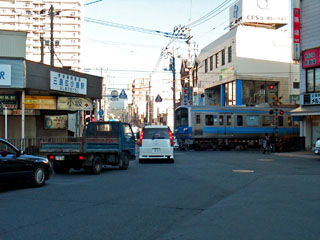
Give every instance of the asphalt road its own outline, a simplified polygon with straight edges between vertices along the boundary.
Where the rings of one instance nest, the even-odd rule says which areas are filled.
[[[143,240],[184,240],[243,239],[266,240],[275,239],[320,240],[320,159],[295,155],[263,154],[256,152],[231,151],[227,152],[217,151],[191,152],[176,152],[176,164],[164,163],[152,163],[142,164],[131,160],[129,170],[107,169],[97,176],[88,175],[78,170],[66,175],[54,175],[43,188],[30,188],[23,186],[0,186],[0,240],[29,239],[35,240],[40,239],[74,239]]]

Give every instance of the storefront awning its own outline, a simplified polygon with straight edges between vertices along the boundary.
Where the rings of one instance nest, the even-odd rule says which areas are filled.
[[[320,105],[315,105],[317,106],[301,106],[291,111],[290,111],[293,116],[305,116],[316,115],[320,115]]]

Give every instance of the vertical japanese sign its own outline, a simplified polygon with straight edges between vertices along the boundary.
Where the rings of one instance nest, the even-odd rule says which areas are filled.
[[[300,60],[300,8],[294,8],[293,11],[293,35],[294,57],[293,55],[294,60]]]

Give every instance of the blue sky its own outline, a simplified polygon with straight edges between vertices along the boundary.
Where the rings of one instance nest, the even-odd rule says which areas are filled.
[[[108,69],[110,74],[115,74],[115,70],[123,70],[122,76],[127,76],[131,74],[127,70],[136,70],[135,74],[146,75],[145,71],[151,71],[154,67],[160,54],[162,48],[168,44],[169,39],[164,37],[120,29],[87,22],[85,22],[84,30],[85,30],[83,45],[84,53],[84,58],[83,62],[85,68],[97,68]],[[186,26],[191,15],[191,22],[198,19],[220,5],[225,0],[135,0],[119,0],[115,1],[107,0],[101,0],[103,1],[85,6],[85,17],[143,28],[168,32],[172,32],[174,27],[180,24]],[[197,27],[192,29],[193,42],[197,42],[199,51],[205,46],[213,41],[228,30],[223,29],[228,26],[229,14],[229,7],[224,12]],[[187,56],[187,43],[177,42],[170,46],[180,46],[179,53],[183,56]],[[228,5],[235,2],[235,0],[231,0]],[[86,3],[91,2],[87,0]]]

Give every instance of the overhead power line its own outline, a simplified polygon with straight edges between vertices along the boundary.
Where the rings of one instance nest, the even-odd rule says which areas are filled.
[[[118,28],[128,30],[133,31],[150,34],[161,36],[169,38],[178,39],[187,39],[187,34],[183,32],[179,33],[173,33],[165,32],[157,30],[153,30],[139,27],[136,27],[128,25],[122,24],[106,21],[90,18],[85,18],[84,20],[87,22],[98,24],[106,26]]]
[[[196,27],[208,21],[221,13],[232,6],[235,2],[233,1],[230,5],[229,3],[233,0],[224,0],[220,5],[212,10],[208,13],[196,20],[190,23],[191,28],[192,27]]]

